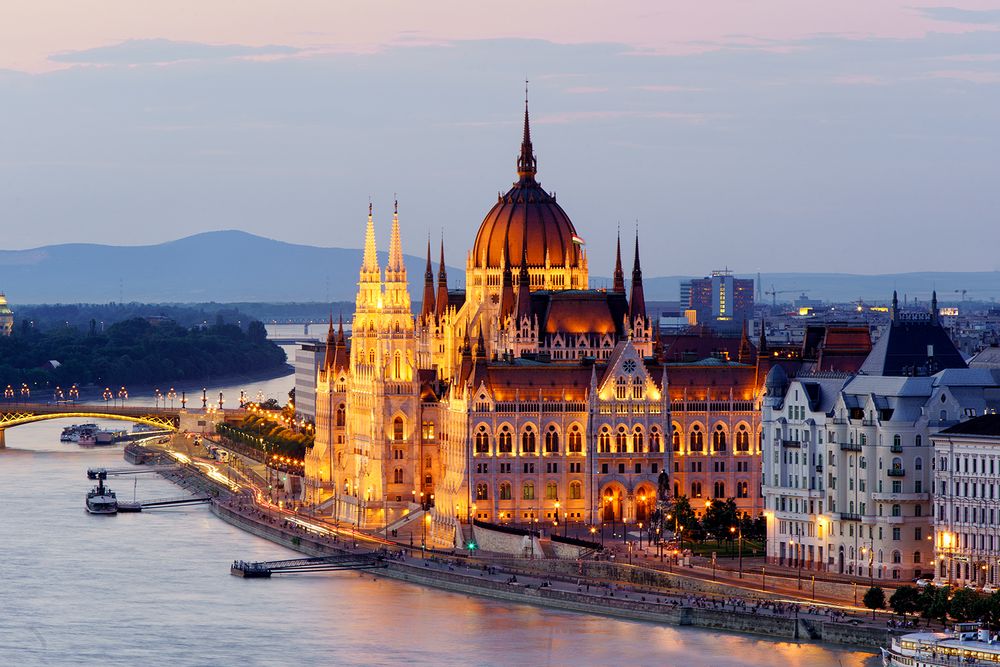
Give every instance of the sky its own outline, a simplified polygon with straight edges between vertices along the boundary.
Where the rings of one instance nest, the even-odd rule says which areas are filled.
[[[534,146],[542,185],[555,193],[587,243],[592,275],[610,274],[616,229],[628,237],[639,227],[646,275],[702,275],[724,266],[740,272],[811,271],[873,274],[918,271],[1000,270],[1000,0],[816,0],[551,1],[534,3],[218,0],[6,0],[0,4],[0,224],[8,250],[71,242],[149,245],[208,230],[238,229],[290,242],[359,248],[369,199],[373,200],[380,247],[387,247],[393,197],[398,197],[405,252],[423,254],[428,237],[444,236],[451,265],[461,265],[484,215],[515,178],[525,80],[529,78]]]

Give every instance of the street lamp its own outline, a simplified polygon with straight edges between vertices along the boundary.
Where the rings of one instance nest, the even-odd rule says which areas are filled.
[[[21,395],[26,403],[30,397],[30,390],[27,384],[22,383],[21,391]]]
[[[8,384],[6,388],[4,393],[5,399],[10,400],[14,397],[15,393],[12,387]]]
[[[79,395],[79,391],[77,386],[74,382],[69,391],[69,397],[74,403],[78,399]]]
[[[166,396],[170,400],[171,404],[171,409],[173,409],[174,405],[174,400],[176,397],[176,393],[173,387],[171,387],[168,392]]]
[[[106,410],[107,410],[109,402],[114,396],[109,387],[106,387],[103,392],[102,396],[106,403]]]
[[[730,527],[731,534],[738,532],[738,540],[739,548],[738,546],[739,556],[739,578],[742,579],[743,578],[742,557],[742,526],[740,525],[738,529],[735,527]]]
[[[121,401],[122,408],[123,408],[128,397],[128,393],[125,387],[121,386],[120,390],[118,392],[118,397]]]
[[[554,504],[554,508],[555,510],[554,515],[554,519],[553,524],[557,534],[558,530],[559,520],[559,515],[560,503],[557,499]]]

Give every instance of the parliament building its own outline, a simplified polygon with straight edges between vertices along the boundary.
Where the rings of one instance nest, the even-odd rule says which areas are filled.
[[[630,281],[627,289],[619,239],[611,289],[590,289],[587,251],[570,218],[538,180],[526,104],[516,183],[498,198],[482,222],[466,260],[464,290],[449,290],[442,243],[436,277],[429,244],[420,311],[414,313],[403,259],[398,211],[393,213],[387,265],[379,266],[374,222],[370,207],[350,337],[331,326],[316,389],[316,440],[306,457],[308,502],[337,520],[375,529],[399,525],[421,508],[428,508],[435,543],[452,543],[472,519],[495,523],[550,526],[555,522],[587,525],[641,523],[652,513],[659,476],[667,473],[672,494],[689,496],[696,510],[712,499],[734,497],[740,510],[756,517],[763,509],[760,487],[760,402],[765,374],[773,363],[802,364],[798,351],[768,350],[763,339],[755,347],[746,335],[727,339],[702,331],[662,340],[644,299],[639,240],[635,240]]]

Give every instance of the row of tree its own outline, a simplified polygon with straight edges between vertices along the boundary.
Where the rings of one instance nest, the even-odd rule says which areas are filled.
[[[257,415],[247,415],[239,425],[220,424],[217,431],[222,436],[260,450],[265,455],[277,454],[299,460],[304,460],[306,448],[312,446],[315,438],[312,434],[293,430],[275,422],[267,420]]]
[[[135,318],[113,324],[102,331],[94,324],[85,330],[73,327],[18,330],[10,337],[0,337],[0,387],[8,384],[16,388],[23,383],[34,389],[61,386],[65,389],[73,384],[107,386],[194,382],[227,375],[275,371],[285,366],[286,358],[280,347],[267,340],[263,324],[256,322],[248,323],[246,331],[234,324],[217,324],[210,326],[183,327],[170,320]]]
[[[733,539],[741,533],[744,539],[758,539],[766,536],[766,523],[763,516],[753,517],[739,511],[735,498],[709,500],[700,519],[696,514],[688,497],[682,495],[674,498],[668,505],[666,511],[661,518],[662,531],[674,531],[679,528],[686,539],[701,541],[714,538],[717,543]]]
[[[888,601],[888,606],[896,613],[904,617],[918,615],[930,621],[935,620],[945,623],[951,620],[958,622],[980,621],[993,629],[1000,628],[1000,591],[988,595],[966,588],[940,587],[929,585],[922,588],[906,585],[897,588]],[[864,595],[863,602],[866,607],[873,610],[884,609],[887,603],[884,590],[877,586],[869,589]]]

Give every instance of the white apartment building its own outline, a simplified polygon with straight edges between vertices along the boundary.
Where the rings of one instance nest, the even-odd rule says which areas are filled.
[[[768,561],[776,564],[889,580],[908,579],[934,571],[933,513],[931,499],[935,456],[930,435],[995,407],[1000,391],[1000,373],[975,369],[947,369],[927,377],[895,377],[860,375],[837,377],[804,376],[789,381],[777,367],[769,373],[763,405],[763,489],[768,527]]]
[[[974,418],[943,430],[932,436],[935,460],[933,475],[935,509],[934,514],[935,574],[939,580],[959,585],[973,584],[997,586],[1000,582],[1000,446],[1000,415],[994,413]],[[987,389],[988,402],[995,406],[999,389]],[[999,370],[985,371],[999,376]]]

